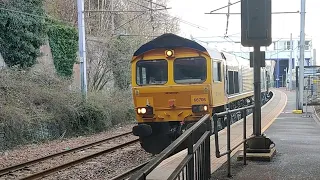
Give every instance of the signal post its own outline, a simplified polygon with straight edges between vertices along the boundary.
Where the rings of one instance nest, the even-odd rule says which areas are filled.
[[[261,67],[265,67],[265,52],[260,50],[260,46],[268,46],[272,43],[271,30],[271,0],[241,0],[241,44],[245,47],[253,47],[254,51],[250,53],[250,66],[254,68],[254,102],[255,106],[253,114],[253,132],[254,138],[247,141],[248,148],[247,151],[248,152],[247,156],[248,160],[250,157],[259,160],[259,156],[264,156],[260,158],[267,156],[272,157],[275,150],[274,148],[270,148],[272,141],[263,134],[261,134]]]

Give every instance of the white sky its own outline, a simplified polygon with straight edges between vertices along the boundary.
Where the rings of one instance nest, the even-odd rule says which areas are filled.
[[[180,23],[181,33],[179,34],[190,39],[190,34],[194,37],[224,36],[225,32],[227,19],[226,15],[213,15],[203,14],[224,6],[228,4],[228,0],[169,0],[168,6],[173,9],[168,10],[170,14],[181,18],[186,21],[207,28],[204,30],[191,26],[184,23]],[[272,38],[290,38],[290,33],[292,33],[294,38],[298,38],[300,34],[300,14],[272,14]],[[306,0],[306,19],[305,32],[307,37],[312,37],[313,41],[313,48],[317,49],[320,53],[320,35],[316,32],[320,32],[320,0]],[[272,0],[272,12],[287,12],[300,11],[301,0]],[[231,39],[240,39],[241,26],[240,15],[230,15],[228,33]],[[236,13],[240,13],[240,3],[234,5],[230,7],[230,12]],[[204,40],[224,40],[218,37],[214,39],[201,39]],[[217,11],[218,12],[227,12],[227,8]],[[231,0],[231,3],[238,1],[239,0]],[[234,34],[239,37],[231,37]]]

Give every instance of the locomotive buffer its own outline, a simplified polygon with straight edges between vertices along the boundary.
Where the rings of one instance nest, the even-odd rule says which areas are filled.
[[[253,116],[253,133],[255,137],[247,141],[248,148],[247,151],[248,153],[247,158],[261,160],[265,157],[269,159],[272,157],[275,152],[275,149],[270,147],[273,142],[263,134],[261,134],[261,67],[265,67],[265,52],[260,50],[260,46],[268,46],[272,43],[271,30],[271,0],[241,0],[241,44],[245,47],[254,47],[254,51],[250,53],[250,66],[254,68],[254,102],[255,106]]]

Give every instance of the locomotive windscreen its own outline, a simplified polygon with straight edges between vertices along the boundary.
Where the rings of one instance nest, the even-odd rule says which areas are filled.
[[[179,58],[174,60],[174,81],[177,83],[200,83],[205,81],[207,77],[206,68],[206,59],[202,57],[194,57],[192,58]]]
[[[165,84],[168,80],[168,65],[167,60],[141,60],[137,62],[136,81],[138,85]]]

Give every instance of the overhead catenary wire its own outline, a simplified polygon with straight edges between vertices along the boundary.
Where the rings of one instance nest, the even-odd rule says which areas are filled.
[[[137,15],[131,19],[126,22],[122,24],[113,30],[118,30],[119,29],[125,25],[131,22],[145,14],[147,13],[145,12],[142,13],[138,15]]]
[[[11,9],[0,7],[0,10],[6,11],[10,12],[24,15],[43,19],[58,21],[56,22],[71,23],[69,22],[63,21],[52,17],[49,15],[45,13],[44,14],[45,16],[34,14],[21,11]]]
[[[175,16],[174,16],[160,12],[159,13],[166,16],[169,16],[178,20],[178,21],[188,25],[202,30],[206,30],[207,29],[201,26],[187,21],[182,19]],[[153,9],[144,5],[142,5],[136,2],[130,0],[126,0],[132,3],[145,8],[150,10],[154,10]],[[150,0],[146,0],[148,1]]]
[[[98,13],[103,13],[101,12],[110,13],[133,13],[144,12],[148,12],[145,10],[93,10],[89,9],[91,10],[86,10],[83,12]],[[162,8],[160,9],[155,9],[151,11],[156,11],[171,9],[172,8]],[[150,11],[152,10],[148,10]]]
[[[151,2],[151,3],[156,5],[159,6],[166,8],[165,7],[167,6],[163,5],[162,5],[158,3],[154,2],[151,0],[143,0],[146,1]]]
[[[231,6],[241,2],[242,1],[239,1],[232,3],[229,1],[228,5],[224,6],[214,10],[210,11],[210,13],[216,12],[217,11],[228,7],[229,8]]]

